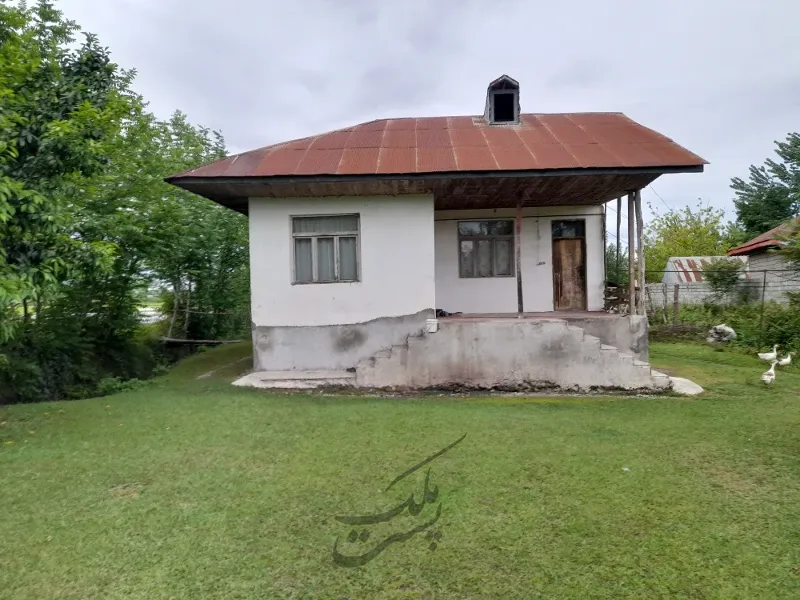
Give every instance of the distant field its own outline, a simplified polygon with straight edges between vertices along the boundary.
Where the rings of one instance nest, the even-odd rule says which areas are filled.
[[[799,599],[800,595],[800,368],[779,371],[776,384],[769,389],[758,380],[766,365],[751,357],[684,344],[653,344],[654,366],[693,379],[710,390],[700,398],[527,398],[509,397],[400,399],[282,395],[232,388],[228,382],[248,366],[249,347],[235,344],[193,356],[148,387],[116,396],[64,403],[0,407],[0,597],[18,600],[51,598],[98,599],[439,598],[608,598]],[[438,486],[438,498],[415,516],[404,512],[385,524],[345,525],[333,517],[384,512],[413,495],[421,503],[426,467],[385,491],[395,476],[467,433],[463,442],[430,463],[430,487]],[[331,558],[335,539],[342,554],[360,555],[389,537],[432,519],[440,502],[441,517],[429,530],[393,544],[361,568],[338,567]],[[351,531],[370,537],[347,541]]]

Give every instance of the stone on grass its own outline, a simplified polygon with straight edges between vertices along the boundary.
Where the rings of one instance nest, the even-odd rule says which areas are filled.
[[[734,329],[724,324],[723,324],[712,327],[706,340],[709,343],[727,343],[735,339],[736,339],[736,333]]]
[[[700,394],[705,390],[702,387],[688,379],[680,377],[671,377],[672,385],[672,391],[682,395],[692,396]]]

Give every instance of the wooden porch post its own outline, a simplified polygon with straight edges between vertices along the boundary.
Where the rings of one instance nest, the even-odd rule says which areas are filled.
[[[616,231],[616,256],[615,283],[619,289],[621,287],[620,274],[621,276],[620,267],[620,249],[621,241],[620,243],[621,227],[621,197],[618,197],[616,207],[617,214]]]
[[[628,206],[628,211],[627,215],[628,227],[628,248],[629,258],[628,262],[629,290],[629,314],[636,314],[635,278],[634,273],[635,239],[634,225],[635,221],[634,197],[634,191],[627,194]]]
[[[604,287],[608,281],[607,263],[606,259],[607,243],[607,204],[604,203],[602,206],[602,224],[603,250],[603,263]]]
[[[645,262],[643,242],[643,218],[641,200],[641,191],[637,190],[635,194],[636,223],[637,227],[638,276],[640,295],[639,310],[637,314],[646,315],[645,275]]]
[[[517,203],[515,219],[515,234],[514,238],[515,252],[515,265],[517,289],[517,296],[518,318],[522,318],[524,313],[521,267],[521,232],[522,210],[522,199],[520,198]]]

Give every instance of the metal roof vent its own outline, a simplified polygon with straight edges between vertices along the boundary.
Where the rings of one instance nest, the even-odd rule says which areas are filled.
[[[488,124],[495,125],[515,125],[520,123],[519,85],[517,81],[506,75],[502,75],[488,85],[484,116]]]

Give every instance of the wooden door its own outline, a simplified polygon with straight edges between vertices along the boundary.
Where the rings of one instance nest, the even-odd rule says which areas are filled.
[[[553,240],[553,270],[554,292],[554,310],[586,310],[586,277],[585,240],[581,238],[562,238]]]

